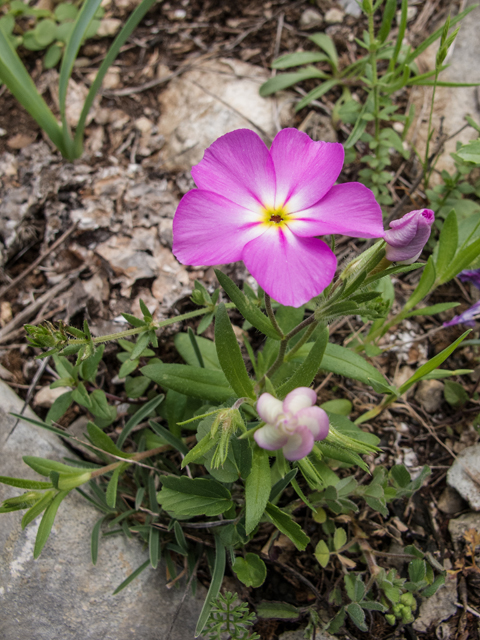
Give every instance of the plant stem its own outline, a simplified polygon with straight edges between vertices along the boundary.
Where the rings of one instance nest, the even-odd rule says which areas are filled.
[[[305,344],[312,334],[319,322],[315,321],[315,322],[311,323],[309,327],[305,333],[302,337],[290,350],[286,355],[285,360],[289,361],[294,354]]]
[[[432,97],[430,107],[429,121],[428,126],[428,130],[423,168],[424,190],[427,190],[431,174],[433,170],[433,166],[429,167],[429,159],[430,141],[433,135],[432,122],[435,97],[439,72],[438,67],[436,64],[435,73],[435,77],[434,81]]]
[[[97,344],[120,339],[126,337],[135,335],[150,330],[156,331],[166,326],[208,313],[212,311],[211,309],[207,307],[186,313],[157,323],[153,322],[148,325],[142,326],[116,333],[109,334],[92,338],[93,343]],[[79,345],[88,344],[88,339],[70,339],[67,345]],[[227,303],[225,306],[230,309],[235,308],[234,303]]]
[[[284,335],[277,321],[272,307],[271,300],[270,296],[265,292],[265,305],[268,316],[273,326],[280,336]]]

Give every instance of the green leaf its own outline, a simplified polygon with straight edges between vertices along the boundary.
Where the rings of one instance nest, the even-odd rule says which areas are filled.
[[[424,560],[418,558],[413,560],[409,564],[408,569],[409,577],[410,581],[415,583],[420,582],[424,580],[426,576],[426,565]]]
[[[445,575],[440,575],[436,577],[433,583],[421,592],[421,595],[426,598],[429,598],[434,595],[440,586],[444,585],[446,580]]]
[[[55,497],[47,508],[43,516],[38,529],[34,547],[34,558],[37,559],[41,553],[47,541],[51,531],[57,511],[63,499],[68,495],[69,491],[60,491]]]
[[[297,619],[300,615],[300,610],[296,607],[287,603],[273,602],[260,602],[257,606],[257,614],[259,618],[268,619]]]
[[[347,613],[352,621],[360,630],[365,632],[369,630],[365,622],[365,615],[363,610],[359,604],[355,603],[350,603],[346,608]]]
[[[126,587],[142,573],[150,564],[150,560],[147,560],[128,576],[114,591],[112,595],[115,595],[121,591]]]
[[[387,38],[390,32],[391,26],[392,21],[395,15],[397,8],[397,0],[387,0],[385,6],[383,13],[382,23],[377,35],[379,42],[383,44]]]
[[[230,492],[222,485],[216,481],[202,478],[191,479],[186,477],[179,477],[169,476],[162,478],[163,487],[157,496],[158,501],[166,511],[170,512],[179,517],[190,517],[198,515],[214,516],[225,512],[233,505]]]
[[[248,587],[258,588],[264,583],[267,573],[266,566],[262,559],[257,555],[253,553],[247,553],[245,558],[239,557],[236,558],[232,568],[240,581]]]
[[[218,358],[224,374],[230,385],[238,397],[248,397],[255,400],[255,395],[252,382],[248,375],[242,355],[225,306],[223,303],[218,306],[215,324],[215,341]]]
[[[168,389],[172,389],[185,395],[202,399],[208,401],[222,403],[234,395],[234,393],[227,380],[223,372],[199,368],[187,365],[158,363],[149,365],[142,367],[141,371],[144,375],[163,387]]]
[[[219,270],[214,271],[221,285],[238,310],[246,320],[265,335],[275,340],[279,340],[282,338],[275,329],[268,318],[252,301],[251,299],[244,295],[228,276]]]
[[[155,569],[157,568],[160,556],[160,531],[155,527],[151,525],[149,535],[149,548],[150,562],[151,566]]]
[[[480,238],[477,239],[466,247],[460,249],[448,268],[439,280],[440,284],[442,284],[452,279],[462,271],[471,265],[470,264],[476,260],[480,254]]]
[[[279,399],[283,399],[288,393],[299,387],[308,387],[314,379],[321,365],[328,342],[329,332],[327,326],[320,329],[318,337],[312,345],[305,360],[289,379],[277,389],[277,395]]]
[[[322,567],[326,568],[329,562],[330,558],[330,552],[327,545],[324,540],[320,540],[316,546],[314,555],[317,560]]]
[[[472,371],[474,370],[466,369],[450,370],[442,369],[437,369],[424,376],[423,375],[423,379],[441,379],[453,376],[466,375],[474,372]],[[471,341],[464,341],[464,347]]]
[[[106,493],[106,501],[108,506],[112,508],[116,508],[118,482],[120,475],[124,472],[127,467],[127,463],[123,463],[113,471],[112,475],[108,483]]]
[[[72,467],[56,461],[33,456],[24,456],[23,461],[35,471],[41,475],[45,476],[49,476],[51,471],[54,471],[61,474],[73,475],[77,475],[82,472],[91,472],[92,468],[78,467]]]
[[[391,469],[390,474],[392,478],[401,488],[405,488],[410,484],[411,480],[411,476],[408,470],[403,464],[398,464],[400,465],[396,465]]]
[[[457,307],[461,303],[455,302],[451,302],[447,303],[439,303],[431,306],[418,309],[411,311],[404,316],[406,318],[423,315],[432,315],[440,313],[449,309]]]
[[[53,20],[47,19],[38,21],[36,25],[34,31],[34,36],[39,45],[46,47],[52,43],[55,38],[57,25]]]
[[[214,341],[197,336],[196,338],[196,342],[206,368],[214,370],[221,371],[221,367],[218,358]],[[188,365],[198,367],[198,359],[196,355],[192,344],[187,333],[177,333],[174,339],[175,346],[178,352]]]
[[[103,516],[96,522],[92,530],[91,539],[91,554],[92,564],[96,565],[98,557],[99,538],[102,524],[107,516]]]
[[[312,90],[303,97],[297,104],[295,108],[295,112],[298,112],[313,101],[319,98],[339,84],[339,80],[333,79],[322,83],[321,85]]]
[[[268,503],[265,512],[269,520],[285,535],[293,542],[299,551],[303,551],[310,541],[310,538],[306,535],[298,524],[293,520],[291,516],[280,509],[271,503]]]
[[[372,379],[384,384],[388,384],[386,380],[380,372],[360,355],[345,347],[332,343],[328,343],[320,368],[324,371],[330,372],[360,381],[367,385],[371,384]]]
[[[150,384],[151,380],[143,376],[137,376],[135,377],[127,377],[125,381],[125,391],[128,398],[135,399],[140,397],[144,395]]]
[[[424,269],[418,285],[404,306],[404,311],[408,311],[418,304],[431,290],[434,286],[436,275],[434,262],[432,256],[430,256]]]
[[[72,397],[72,392],[70,390],[58,397],[53,403],[49,410],[45,419],[47,423],[58,422],[60,419],[66,412],[70,406],[73,400]]]
[[[317,46],[325,51],[331,60],[335,68],[339,67],[338,66],[338,56],[337,51],[335,45],[333,41],[329,36],[324,33],[316,33],[308,38],[317,45]]]
[[[469,396],[462,385],[456,382],[447,380],[444,384],[444,395],[445,399],[451,406],[456,407],[461,407],[469,401]]]
[[[82,362],[80,369],[80,373],[83,379],[92,382],[94,382],[97,372],[99,364],[102,359],[104,353],[105,347],[104,343],[95,349],[95,353]]]
[[[246,515],[245,530],[247,535],[253,531],[262,517],[269,498],[271,487],[271,478],[268,454],[265,450],[255,445],[253,452],[252,469],[245,482],[245,503]]]
[[[117,441],[117,447],[121,448],[131,431],[156,409],[158,405],[162,402],[165,396],[162,394],[156,396],[143,405],[128,421],[122,431]]]
[[[56,66],[60,60],[63,52],[63,50],[58,44],[54,43],[49,46],[43,60],[43,65],[45,69],[50,69]]]
[[[76,6],[72,4],[68,3],[61,3],[55,7],[54,14],[56,19],[60,22],[64,22],[68,20],[75,20],[78,14],[78,10]]]
[[[455,210],[451,210],[444,222],[440,235],[435,268],[437,278],[441,278],[443,274],[447,271],[456,253],[458,244],[458,225]]]
[[[317,78],[322,79],[328,77],[325,73],[313,67],[305,67],[307,68],[295,72],[279,74],[265,82],[259,89],[260,96],[266,97],[274,93],[285,89],[293,85],[308,79]]]
[[[460,344],[470,332],[472,330],[468,330],[448,347],[435,356],[430,360],[419,368],[398,390],[399,395],[403,395],[414,383],[422,379],[427,374],[438,368],[451,354]]]
[[[283,55],[273,61],[272,66],[273,69],[284,69],[311,63],[325,61],[330,61],[330,58],[324,54],[319,52],[301,51],[303,52],[296,52],[289,54]]]
[[[15,487],[25,489],[31,489],[35,490],[48,489],[52,487],[51,482],[37,481],[19,478],[16,478],[4,476],[0,476],[0,484],[4,484]]]
[[[328,412],[329,412],[345,416],[347,416],[351,413],[353,408],[352,404],[349,400],[345,399],[336,399],[325,402],[321,406],[321,408]]]
[[[295,477],[298,471],[297,467],[288,472],[285,476],[275,483],[271,490],[270,495],[268,499],[269,502],[272,502],[279,496]]]
[[[55,117],[38,91],[31,77],[14,48],[9,33],[4,31],[6,25],[0,22],[0,77],[9,90],[35,120],[62,153],[66,152],[64,145],[61,129]]]
[[[29,509],[24,515],[22,519],[21,523],[22,531],[31,522],[37,517],[50,505],[53,500],[55,495],[55,491],[47,491],[42,498]]]
[[[334,547],[337,552],[340,549],[346,544],[347,540],[347,535],[344,529],[342,528],[338,528],[335,530],[334,539]]]
[[[183,441],[175,436],[167,429],[158,423],[150,419],[149,424],[150,428],[158,435],[162,438],[162,440],[169,444],[183,455],[187,455],[189,452],[188,448]]]
[[[210,613],[214,602],[219,594],[225,572],[226,556],[225,548],[217,535],[215,538],[215,562],[211,580],[207,595],[198,620],[195,632],[195,638],[201,635],[210,616]]]
[[[87,424],[87,430],[92,444],[104,451],[123,458],[129,458],[131,455],[124,452],[116,446],[110,437],[106,434],[97,426],[90,421]]]

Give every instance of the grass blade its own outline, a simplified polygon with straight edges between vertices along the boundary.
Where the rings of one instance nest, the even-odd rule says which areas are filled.
[[[145,569],[150,565],[150,560],[148,560],[141,565],[124,580],[115,590],[112,595],[116,595],[118,593],[126,587]]]
[[[214,601],[218,595],[222,583],[225,570],[226,558],[225,547],[216,535],[215,541],[216,545],[215,554],[215,563],[212,578],[208,592],[198,620],[195,632],[195,638],[197,638],[202,632],[208,620]]]

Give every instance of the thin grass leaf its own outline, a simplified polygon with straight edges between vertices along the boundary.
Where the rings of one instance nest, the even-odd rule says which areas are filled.
[[[116,505],[118,481],[120,474],[125,470],[128,465],[125,463],[122,464],[114,470],[107,487],[106,496],[106,501],[108,506],[114,509]]]
[[[157,568],[160,557],[160,532],[157,528],[152,526],[149,532],[149,549],[150,563],[153,569]]]
[[[70,438],[70,435],[63,431],[44,422],[27,417],[23,415],[12,412],[8,414],[18,419],[42,428],[48,431],[50,431],[56,434],[66,438]]]
[[[160,394],[149,401],[138,410],[126,424],[121,433],[117,441],[117,447],[121,449],[126,439],[135,426],[136,426],[153,411],[154,411],[163,400],[165,396]]]
[[[107,516],[103,516],[96,522],[92,530],[91,539],[91,554],[92,564],[96,565],[98,557],[98,553],[99,539],[101,527],[106,517]]]
[[[158,435],[174,448],[178,451],[184,455],[187,455],[189,451],[187,447],[182,440],[174,436],[170,431],[151,419],[148,424],[152,429]]]
[[[401,15],[397,38],[393,54],[389,64],[389,71],[393,71],[395,67],[403,42],[404,37],[407,23],[408,5],[408,0],[402,0],[401,11]]]
[[[121,591],[125,588],[134,580],[150,565],[150,560],[148,560],[141,565],[124,580],[114,591],[112,595],[115,595]]]
[[[75,133],[75,140],[76,158],[81,155],[84,130],[88,114],[98,91],[108,70],[118,55],[121,48],[150,8],[155,4],[156,0],[143,0],[135,9],[128,19],[124,26],[115,39],[101,65],[86,97]]]
[[[195,632],[195,638],[201,635],[209,618],[212,607],[215,600],[219,594],[225,571],[226,557],[225,548],[218,537],[217,535],[215,538],[215,562],[210,585],[203,607],[198,620]]]

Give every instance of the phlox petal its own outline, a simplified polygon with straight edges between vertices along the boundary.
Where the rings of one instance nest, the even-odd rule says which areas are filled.
[[[297,428],[295,432],[288,438],[288,442],[283,447],[283,452],[286,459],[291,461],[298,460],[305,457],[307,455],[312,451],[314,443],[314,438],[312,432],[306,427],[301,426]]]
[[[289,224],[293,232],[298,236],[307,237],[330,234],[340,234],[355,237],[370,238],[383,237],[385,233],[383,226],[382,211],[371,190],[359,183],[346,183],[333,186],[325,196],[310,207],[291,215],[292,220]]]
[[[186,194],[179,203],[173,222],[173,253],[181,263],[192,265],[209,265],[235,262],[242,259],[243,248],[247,242],[261,233],[263,228],[258,219],[258,215],[234,203],[222,196],[211,192],[194,189]]]
[[[286,128],[277,134],[271,146],[270,153],[275,167],[276,181],[276,194],[275,207],[282,207],[285,203],[289,212],[306,208],[312,205],[322,198],[334,184],[342,169],[344,158],[344,151],[342,145],[337,143],[318,142],[312,141],[308,135],[293,128]]]
[[[192,169],[192,175],[196,184],[200,189],[210,191],[227,196],[233,202],[258,212],[261,206],[273,207],[275,196],[275,175],[273,163],[266,145],[256,133],[247,129],[239,129],[224,135],[216,140],[205,152],[202,161]]]
[[[263,393],[259,398],[257,402],[257,411],[262,420],[269,424],[273,424],[278,416],[283,413],[283,406],[281,401],[275,398],[270,393]]]
[[[295,414],[302,409],[313,406],[317,400],[317,395],[313,390],[307,387],[298,387],[286,396],[283,402],[283,408],[285,412],[289,412]]]
[[[296,415],[297,420],[299,425],[307,427],[312,433],[315,440],[322,440],[327,437],[329,430],[329,420],[328,416],[324,410],[317,406],[312,406],[300,410]]]
[[[261,448],[268,450],[276,450],[285,446],[288,442],[288,436],[284,435],[275,427],[272,425],[268,424],[254,432],[254,439]]]
[[[244,248],[243,259],[247,268],[263,289],[276,301],[286,306],[300,307],[315,296],[320,294],[330,283],[334,276],[336,268],[336,258],[328,246],[321,240],[314,238],[300,238],[295,236],[287,226],[280,227],[272,226],[266,228],[264,233],[249,242]]]

